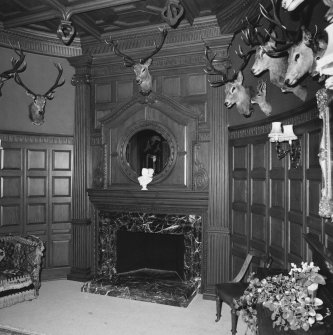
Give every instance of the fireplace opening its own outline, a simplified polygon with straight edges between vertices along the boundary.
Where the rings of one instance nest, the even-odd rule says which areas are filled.
[[[141,270],[149,270],[149,272],[155,274],[169,272],[177,274],[177,277],[182,280],[184,279],[184,255],[185,251],[184,236],[183,234],[164,234],[156,233],[134,232],[123,230],[118,230],[116,236],[116,249],[117,257],[116,268],[118,274],[133,272]]]
[[[194,214],[164,214],[133,212],[101,212],[99,216],[98,243],[96,258],[96,275],[92,280],[85,283],[81,291],[91,293],[182,307],[187,307],[201,288],[202,232],[202,217]]]

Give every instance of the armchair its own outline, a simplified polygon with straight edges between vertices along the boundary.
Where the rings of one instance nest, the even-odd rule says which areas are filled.
[[[0,236],[0,308],[7,307],[22,301],[35,299],[39,295],[40,281],[41,259],[42,259],[44,247],[43,243],[38,237],[30,235],[25,237],[8,235],[6,236]]]

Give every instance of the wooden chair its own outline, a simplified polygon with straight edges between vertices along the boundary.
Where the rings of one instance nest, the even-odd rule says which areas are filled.
[[[248,283],[243,281],[244,277],[247,272],[252,261],[257,257],[260,261],[259,266],[262,267],[269,268],[272,262],[272,258],[255,250],[250,250],[239,272],[234,279],[230,282],[216,284],[215,288],[216,298],[216,322],[220,321],[221,315],[221,310],[223,302],[227,303],[231,309],[231,315],[232,327],[231,331],[232,335],[235,335],[237,331],[237,326],[238,316],[235,309],[234,303],[234,299],[240,298],[248,286]]]

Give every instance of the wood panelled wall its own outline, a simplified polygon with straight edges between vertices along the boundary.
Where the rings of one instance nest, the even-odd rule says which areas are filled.
[[[324,222],[318,214],[321,191],[321,171],[318,157],[321,135],[322,121],[318,117],[317,105],[313,101],[299,110],[282,115],[277,119],[269,118],[263,123],[252,124],[242,128],[230,128],[229,155],[230,161],[230,215],[231,237],[231,271],[233,275],[237,273],[247,252],[251,248],[270,253],[274,261],[273,266],[285,268],[292,262],[298,263],[307,259],[311,256],[302,235],[310,231],[317,234],[322,241],[324,226]],[[284,124],[294,124],[294,130],[300,141],[302,149],[299,168],[291,168],[289,156],[279,160],[276,153],[275,144],[269,142],[268,137],[272,121],[280,121]]]
[[[38,236],[45,242],[45,251],[43,261],[42,279],[65,276],[69,272],[72,208],[71,210],[72,185],[73,149],[72,138],[57,136],[46,136],[19,134],[1,134],[3,150],[0,151],[0,183],[1,187],[0,208],[0,234],[26,235],[31,234]]]

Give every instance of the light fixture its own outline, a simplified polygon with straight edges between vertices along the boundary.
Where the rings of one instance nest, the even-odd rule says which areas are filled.
[[[293,129],[293,125],[283,125],[283,132],[281,126],[281,122],[272,122],[272,127],[271,131],[268,135],[270,142],[276,142],[276,150],[278,159],[281,159],[285,157],[289,154],[290,156],[291,166],[296,169],[299,165],[301,153],[301,148],[300,143],[297,137],[294,133]],[[281,142],[287,142],[283,146]]]
[[[3,149],[1,142],[1,138],[0,140],[0,150],[4,150]]]

